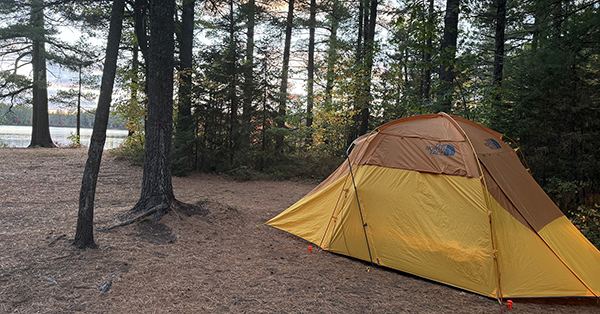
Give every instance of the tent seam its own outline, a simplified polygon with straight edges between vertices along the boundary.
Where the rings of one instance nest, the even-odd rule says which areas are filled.
[[[439,112],[440,115],[450,120],[457,129],[464,137],[471,147],[476,162],[480,172],[480,177],[479,177],[482,190],[482,196],[483,196],[487,211],[490,228],[490,234],[492,249],[492,255],[495,267],[496,279],[496,297],[500,304],[502,304],[503,296],[501,285],[501,276],[499,258],[499,253],[496,246],[496,236],[493,221],[493,217],[488,193],[487,193],[487,186],[482,167],[475,149],[470,139],[466,133],[454,119],[449,115],[443,112]]]

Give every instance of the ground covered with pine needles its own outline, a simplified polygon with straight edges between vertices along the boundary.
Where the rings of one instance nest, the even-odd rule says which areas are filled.
[[[1,148],[0,153],[0,313],[347,313],[504,313],[507,305],[499,305],[497,301],[389,269],[377,268],[367,271],[369,265],[365,262],[317,250],[308,253],[308,242],[262,224],[292,204],[313,188],[318,182],[300,181],[236,181],[216,175],[197,174],[173,180],[175,195],[181,201],[199,205],[210,211],[178,210],[165,217],[157,224],[146,221],[104,232],[95,232],[98,250],[78,250],[70,245],[75,232],[79,190],[86,157],[86,149],[23,149]],[[117,224],[126,212],[134,206],[140,194],[142,169],[105,154],[98,182],[95,211],[95,225],[99,228]],[[521,313],[599,313],[600,307],[593,299],[532,299],[515,301],[513,311]]]

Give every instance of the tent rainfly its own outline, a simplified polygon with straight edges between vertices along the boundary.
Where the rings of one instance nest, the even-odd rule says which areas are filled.
[[[295,204],[265,224],[298,236],[326,250],[371,262],[375,264],[409,273],[497,299],[521,297],[600,297],[600,253],[560,211],[523,166],[516,152],[502,140],[502,134],[460,117],[440,113],[400,119],[381,126],[375,131],[357,139],[347,161],[325,180]]]

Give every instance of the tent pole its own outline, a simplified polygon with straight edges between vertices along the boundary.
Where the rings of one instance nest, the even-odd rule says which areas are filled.
[[[522,163],[526,169],[529,174],[532,175],[532,173],[526,159],[525,160],[525,156],[522,150],[515,141],[511,138],[503,134],[502,133],[502,138],[505,138],[511,141],[516,147],[514,150],[519,153],[522,159]]]
[[[346,151],[346,154],[353,185],[357,202],[363,230],[369,255],[371,266],[372,268],[373,266],[373,261],[369,243],[367,234],[366,229],[367,224],[364,221],[361,207],[360,203],[353,173],[352,166],[350,161],[349,152],[352,147],[354,144],[353,142],[348,148]]]

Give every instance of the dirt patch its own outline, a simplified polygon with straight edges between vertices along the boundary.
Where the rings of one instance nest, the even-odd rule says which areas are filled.
[[[75,230],[79,189],[87,152],[83,149],[0,149],[0,313],[333,313],[502,313],[508,310],[497,301],[389,269],[377,268],[367,271],[369,265],[364,262],[318,250],[308,253],[308,242],[262,224],[295,202],[315,186],[317,182],[263,181],[238,182],[214,175],[196,174],[183,178],[173,178],[176,198],[196,206],[177,210],[163,218],[158,226],[144,222],[94,234],[100,249],[79,251],[70,246]],[[134,206],[140,194],[141,169],[105,155],[100,173],[95,204],[95,224],[99,229],[120,222],[120,216]],[[600,308],[593,299],[515,299],[514,311],[524,313],[599,313]],[[104,292],[99,290],[109,282],[110,286]]]

